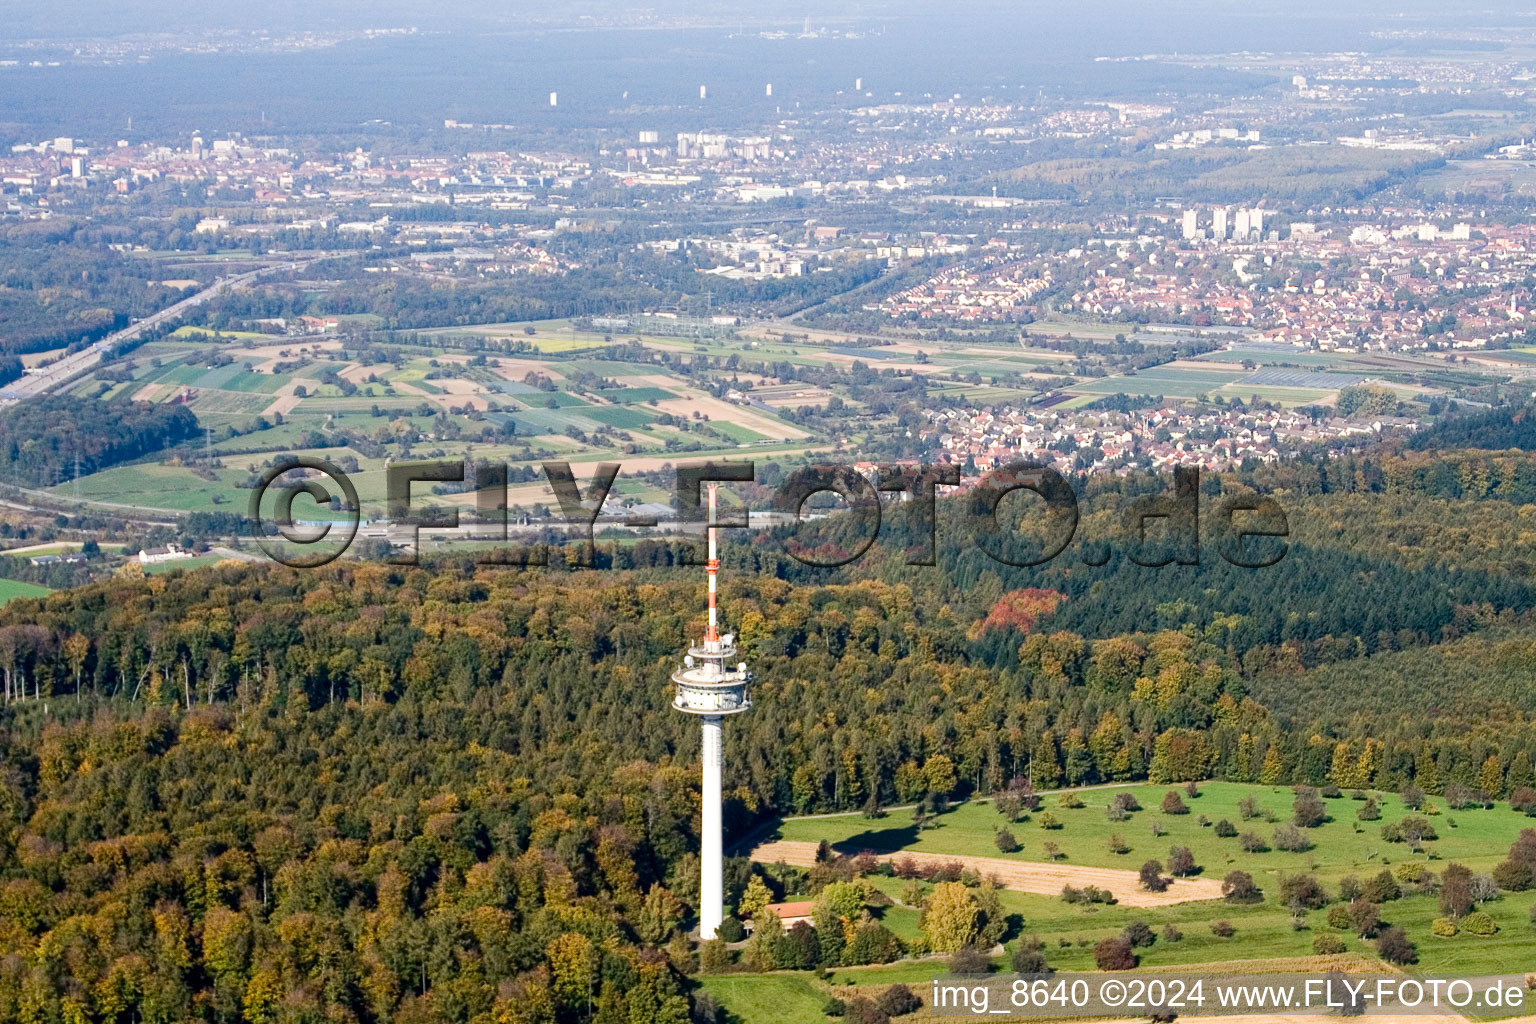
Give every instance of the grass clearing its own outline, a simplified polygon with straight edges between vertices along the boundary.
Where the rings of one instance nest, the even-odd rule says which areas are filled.
[[[1015,854],[999,854],[993,840],[996,828],[1006,824],[988,802],[960,804],[939,817],[939,828],[919,831],[902,812],[874,822],[860,816],[786,819],[761,837],[815,842],[826,839],[842,851],[912,849],[928,853],[1003,857],[1010,860],[1045,861],[1043,842],[1055,841],[1066,855],[1064,863],[1135,870],[1146,858],[1165,859],[1171,845],[1187,846],[1206,873],[1221,875],[1235,868],[1250,871],[1261,886],[1287,872],[1311,871],[1328,883],[1350,874],[1362,877],[1403,861],[1420,862],[1438,872],[1451,859],[1478,871],[1489,871],[1501,861],[1522,828],[1532,827],[1532,820],[1504,806],[1429,815],[1440,837],[1414,856],[1404,844],[1384,842],[1379,827],[1412,814],[1396,794],[1375,794],[1383,815],[1380,821],[1356,822],[1355,813],[1363,804],[1346,796],[1325,801],[1331,821],[1305,832],[1315,847],[1299,854],[1275,850],[1258,854],[1243,853],[1238,840],[1215,837],[1214,822],[1228,819],[1240,833],[1255,832],[1272,845],[1273,829],[1290,821],[1293,796],[1289,789],[1212,781],[1202,785],[1199,798],[1184,798],[1190,813],[1170,816],[1159,809],[1163,796],[1179,786],[1138,785],[1081,791],[1082,809],[1060,809],[1055,797],[1044,797],[1042,807],[1063,824],[1057,831],[1040,828],[1041,813],[1009,826],[1023,848]],[[1133,793],[1143,808],[1121,823],[1108,820],[1106,806],[1121,790]],[[1273,812],[1277,821],[1243,820],[1238,804],[1253,795],[1261,809]],[[1130,848],[1124,855],[1108,852],[1109,837],[1119,834]],[[1157,821],[1166,834],[1153,838],[1151,822]],[[1214,824],[1199,825],[1201,815]]]
[[[44,596],[51,592],[47,587],[21,581],[0,578],[0,606],[20,598],[32,598]]]
[[[821,1010],[829,995],[816,986],[808,974],[778,974],[746,976],[706,976],[701,979],[702,990],[708,993],[734,1017],[750,1024],[773,1022],[777,1024],[826,1024],[828,1019]]]

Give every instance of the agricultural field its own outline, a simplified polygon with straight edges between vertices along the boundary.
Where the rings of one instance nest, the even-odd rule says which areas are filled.
[[[0,578],[0,606],[20,598],[42,597],[51,592],[48,588],[35,584],[13,580]]]
[[[1248,361],[1262,367],[1300,367],[1315,369],[1348,367],[1351,362],[1351,354],[1306,351],[1289,346],[1243,344],[1232,348],[1203,353],[1192,358],[1189,362],[1226,364]]]
[[[71,385],[71,394],[113,401],[186,402],[209,432],[205,443],[167,464],[119,467],[86,477],[58,492],[61,497],[112,506],[183,511],[243,511],[248,494],[235,486],[277,453],[307,453],[332,458],[357,452],[312,450],[317,435],[365,437],[373,459],[360,458],[356,480],[366,516],[382,515],[384,458],[500,457],[521,466],[550,457],[655,459],[658,464],[772,442],[799,447],[813,438],[768,407],[722,401],[664,365],[573,357],[554,345],[546,351],[476,359],[457,348],[429,344],[438,332],[412,334],[388,361],[360,362],[348,357],[336,336],[291,337],[184,331],[136,350],[128,359],[97,370]],[[541,325],[532,337],[497,324],[455,330],[461,333],[541,339],[572,334],[563,323]],[[458,501],[458,496],[422,495],[425,501]],[[826,402],[825,392],[806,401]]]
[[[1138,371],[1132,374],[1123,374],[1081,381],[1067,389],[1071,392],[1100,396],[1120,393],[1162,395],[1172,398],[1193,398],[1235,383],[1250,373],[1240,367],[1226,368],[1197,368],[1186,365],[1177,367],[1169,364]]]
[[[165,562],[148,564],[143,566],[143,572],[147,575],[161,575],[176,571],[191,570],[215,564],[224,559],[220,555],[205,555]]]
[[[1095,970],[1092,946],[1138,921],[1147,924],[1158,938],[1139,950],[1139,967],[1148,969],[1249,962],[1255,971],[1319,969],[1324,963],[1380,964],[1372,942],[1327,922],[1327,907],[1294,912],[1283,903],[1279,888],[1284,878],[1309,874],[1336,901],[1339,884],[1348,875],[1364,881],[1381,872],[1425,869],[1438,875],[1451,862],[1485,873],[1502,861],[1520,830],[1536,823],[1506,805],[1450,812],[1437,797],[1415,813],[1395,794],[1371,793],[1382,818],[1360,822],[1356,814],[1365,803],[1348,794],[1325,800],[1329,820],[1305,833],[1313,848],[1302,852],[1245,852],[1239,838],[1218,838],[1215,823],[1225,820],[1272,843],[1273,829],[1289,824],[1294,794],[1287,788],[1211,782],[1192,797],[1174,786],[1130,785],[1078,790],[1081,807],[1066,807],[1058,795],[1043,795],[1038,811],[1007,824],[989,801],[974,801],[951,807],[920,831],[902,808],[874,821],[856,813],[785,819],[753,836],[749,844],[771,856],[797,844],[830,843],[837,853],[904,851],[959,859],[982,874],[999,863],[1012,867],[999,898],[1011,922],[1004,950],[992,959],[1006,971],[1006,956],[1022,941],[1038,937],[1049,965],[1058,970]],[[1403,928],[1418,949],[1417,973],[1459,976],[1528,970],[1536,931],[1530,917],[1536,893],[1527,890],[1478,905],[1499,927],[1492,936],[1434,937],[1430,923],[1442,914],[1436,896],[1409,894],[1382,904],[1382,921]],[[787,973],[706,978],[705,987],[741,1024],[763,1024],[811,1013],[810,1000],[873,992],[896,981],[922,987],[946,968],[940,958],[836,969],[825,979]],[[1264,895],[1261,901],[1242,904],[1207,898],[1136,907],[1135,871],[1147,859],[1165,860],[1174,845],[1190,848],[1201,879],[1217,880],[1236,869],[1250,873]],[[918,909],[910,902],[931,891],[931,885],[876,873],[869,877],[877,894],[870,913],[906,942],[918,936]],[[1049,890],[1066,877],[1071,884],[1097,883],[1102,869],[1123,871],[1127,886],[1112,904],[1070,904]],[[1419,852],[1381,838],[1381,825],[1423,815],[1439,835]],[[1110,821],[1106,809],[1119,793],[1131,793],[1142,808],[1123,821]],[[1313,955],[1313,940],[1324,933],[1338,938],[1345,952],[1333,960]],[[1021,845],[1017,853],[1001,854],[993,836],[1005,824]],[[1167,814],[1160,807],[1168,792],[1178,791],[1189,813]],[[1044,885],[1030,884],[1030,871],[1055,879]],[[1119,836],[1126,853],[1111,852],[1111,836]],[[1216,922],[1230,923],[1231,935],[1216,934]],[[1047,858],[1047,842],[1059,848],[1057,860]],[[1061,827],[1042,827],[1049,814]]]
[[[1134,372],[1080,381],[1065,390],[1069,393],[1099,397],[1119,393],[1134,395],[1161,395],[1171,399],[1191,399],[1199,396],[1249,399],[1253,395],[1288,406],[1331,401],[1340,389],[1365,379],[1361,373],[1325,373],[1320,370],[1279,367],[1250,369],[1235,365],[1229,360],[1206,362],[1199,360],[1181,360]]]

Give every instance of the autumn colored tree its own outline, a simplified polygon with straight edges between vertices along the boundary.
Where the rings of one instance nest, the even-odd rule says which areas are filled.
[[[945,882],[935,886],[929,895],[920,917],[919,926],[927,939],[929,948],[939,952],[953,952],[973,943],[979,933],[981,913],[970,890],[960,882]]]

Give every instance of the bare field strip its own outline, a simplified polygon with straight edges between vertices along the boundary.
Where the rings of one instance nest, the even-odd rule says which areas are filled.
[[[687,398],[658,402],[656,408],[683,419],[689,419],[695,410],[707,414],[711,419],[737,424],[773,440],[795,440],[808,436],[806,431],[784,421],[771,418],[761,413],[711,397],[699,395],[691,395]]]
[[[1059,896],[1064,886],[1082,887],[1092,885],[1111,892],[1120,905],[1137,908],[1166,906],[1195,901],[1221,899],[1221,883],[1213,878],[1175,878],[1168,890],[1160,894],[1139,889],[1137,871],[1030,862],[998,858],[909,852],[876,851],[884,861],[909,858],[921,866],[938,865],[958,862],[984,875],[997,875],[1009,889],[1042,895]],[[760,845],[750,855],[754,861],[766,864],[782,861],[792,866],[808,867],[814,865],[818,843],[782,840]]]

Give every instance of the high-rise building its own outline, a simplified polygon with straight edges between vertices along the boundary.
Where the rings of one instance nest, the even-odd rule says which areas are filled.
[[[1228,211],[1224,208],[1217,208],[1213,211],[1212,228],[1212,237],[1220,241],[1226,237],[1227,229],[1227,215]]]
[[[1250,219],[1248,210],[1240,208],[1235,212],[1233,233],[1235,239],[1246,240],[1250,232]]]
[[[751,676],[744,661],[729,667],[737,652],[733,634],[719,632],[716,597],[719,564],[717,546],[717,484],[708,483],[707,627],[702,642],[689,648],[681,667],[671,675],[675,686],[674,709],[701,717],[702,802],[701,819],[700,940],[714,939],[724,915],[722,796],[723,738],[723,716],[747,711],[752,706],[746,690]]]
[[[772,97],[773,93],[773,88],[772,83],[767,83],[765,86],[765,97]]]
[[[1255,234],[1262,236],[1263,232],[1263,222],[1265,211],[1258,208],[1254,208],[1249,211],[1249,230]]]
[[[1191,240],[1200,237],[1200,231],[1198,225],[1198,214],[1196,209],[1190,208],[1183,211],[1182,234],[1184,239]]]

